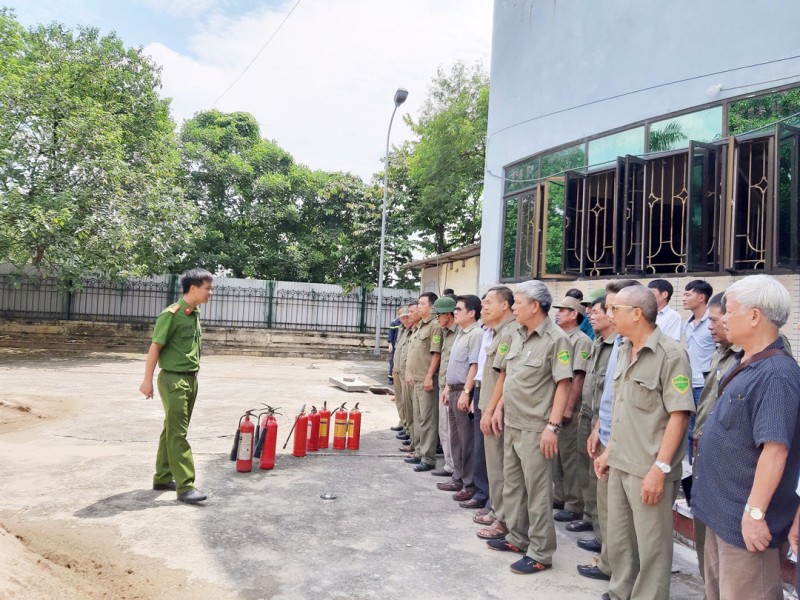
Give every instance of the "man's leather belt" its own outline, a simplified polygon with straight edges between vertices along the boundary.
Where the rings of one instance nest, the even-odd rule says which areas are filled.
[[[198,371],[188,372],[181,372],[166,370],[164,370],[165,372],[176,375],[192,377],[197,377]]]

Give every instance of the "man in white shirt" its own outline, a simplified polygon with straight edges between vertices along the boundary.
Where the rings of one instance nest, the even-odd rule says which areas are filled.
[[[648,287],[656,298],[658,309],[656,324],[662,332],[679,342],[681,341],[682,325],[682,321],[678,312],[668,306],[674,290],[673,286],[666,279],[656,279],[648,282]]]

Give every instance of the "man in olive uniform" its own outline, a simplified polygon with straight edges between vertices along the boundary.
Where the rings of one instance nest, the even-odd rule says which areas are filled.
[[[599,553],[602,548],[603,537],[599,521],[597,498],[597,489],[598,481],[594,471],[593,458],[589,456],[587,442],[599,418],[599,408],[607,368],[614,345],[615,333],[606,313],[606,296],[600,295],[587,309],[590,315],[589,319],[595,332],[594,344],[583,387],[582,404],[579,417],[578,444],[580,486],[584,493],[584,519],[590,523],[595,534],[594,538],[578,539],[578,546],[586,550]],[[577,565],[578,572],[584,576],[608,580],[609,576],[596,565]]]
[[[504,538],[508,531],[506,527],[503,499],[503,486],[504,482],[503,467],[504,439],[502,424],[503,409],[502,390],[506,372],[501,368],[519,326],[513,314],[514,294],[508,286],[496,286],[488,290],[482,302],[481,318],[485,326],[491,330],[492,337],[486,351],[486,360],[484,365],[479,402],[481,413],[481,421],[480,426],[484,436],[487,472],[489,483],[489,494],[492,510],[486,516],[476,516],[474,520],[479,524],[487,526],[477,532],[478,537],[488,540]],[[492,421],[493,415],[497,416],[497,425],[493,428]]]
[[[558,310],[556,318],[559,326],[567,335],[572,345],[572,363],[573,375],[571,387],[559,437],[559,451],[552,463],[554,484],[554,495],[556,503],[563,502],[565,507],[554,515],[555,521],[570,522],[566,529],[576,532],[591,530],[591,524],[582,520],[584,507],[583,493],[580,487],[579,462],[577,443],[578,439],[578,421],[577,416],[580,412],[582,390],[592,348],[592,341],[580,328],[585,319],[585,307],[575,298],[567,295],[561,303],[553,306]]]
[[[504,362],[506,375],[503,387],[505,444],[503,504],[509,533],[505,538],[486,542],[491,549],[526,554],[511,566],[512,572],[523,574],[536,573],[551,567],[556,545],[555,527],[552,516],[553,489],[550,462],[557,452],[559,431],[571,384],[571,345],[568,336],[547,317],[552,304],[552,295],[541,281],[531,280],[518,285],[515,292],[513,312],[520,325]]]
[[[443,468],[432,471],[432,475],[440,477],[449,477],[453,475],[454,469],[450,437],[450,426],[446,406],[446,398],[444,394],[446,383],[446,374],[451,350],[455,341],[458,327],[455,322],[454,315],[456,304],[454,298],[445,295],[434,302],[433,311],[440,327],[442,336],[440,362],[438,376],[438,386],[440,397],[438,426],[439,440],[444,458]],[[442,489],[441,484],[437,484],[438,489]]]
[[[403,354],[406,344],[408,328],[407,325],[409,319],[408,306],[401,306],[398,310],[398,319],[400,326],[396,332],[394,337],[393,348],[392,375],[391,379],[393,384],[395,406],[398,413],[399,421],[399,428],[398,439],[410,439],[410,434],[406,433],[408,429],[408,419],[405,412],[404,397],[404,390],[402,374],[404,370],[405,358]]]
[[[420,320],[413,333],[408,350],[405,379],[413,388],[412,399],[415,427],[415,455],[407,457],[404,461],[415,465],[414,470],[420,473],[435,469],[438,432],[438,385],[437,376],[440,359],[442,337],[441,330],[432,311],[433,305],[438,297],[434,292],[427,292],[419,297],[417,309]]]
[[[403,343],[399,350],[399,364],[396,370],[402,383],[402,390],[401,403],[406,421],[404,429],[397,434],[397,438],[403,441],[404,445],[400,447],[400,451],[410,452],[414,450],[414,441],[415,430],[412,399],[413,386],[409,385],[405,378],[407,363],[408,352],[412,336],[416,326],[419,322],[417,306],[417,301],[412,301],[408,306],[407,318],[403,321],[404,329]]]
[[[159,441],[153,485],[154,490],[175,490],[180,501],[191,504],[202,502],[207,496],[194,488],[195,474],[192,452],[186,437],[198,390],[197,378],[200,365],[201,343],[201,329],[199,319],[199,305],[207,303],[212,295],[212,275],[204,269],[194,269],[185,273],[181,280],[183,296],[179,301],[165,309],[157,319],[146,361],[144,380],[139,389],[148,399],[153,397],[153,376],[157,363],[161,369],[158,376],[158,389],[165,412],[165,419]]]
[[[613,424],[607,450],[594,462],[598,477],[608,475],[608,522],[614,525],[608,529],[607,543],[611,572],[608,594],[614,600],[645,598],[668,600],[673,552],[672,507],[680,485],[681,463],[686,447],[686,432],[690,415],[695,409],[691,386],[691,370],[687,354],[678,343],[655,327],[658,309],[654,295],[645,286],[631,286],[620,291],[609,308],[614,325],[619,334],[628,338],[621,345],[613,386]]]

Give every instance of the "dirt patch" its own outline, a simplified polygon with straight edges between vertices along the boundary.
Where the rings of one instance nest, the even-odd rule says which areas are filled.
[[[25,521],[12,515],[1,514],[0,522],[0,598],[105,599],[113,598],[123,600],[169,598],[175,600],[236,598],[234,593],[201,580],[188,581],[186,572],[167,568],[154,559],[138,556],[119,547],[114,528],[101,526],[80,527],[59,521]]]
[[[0,434],[34,427],[51,418],[61,418],[73,412],[76,403],[72,400],[39,395],[25,395],[0,393]]]

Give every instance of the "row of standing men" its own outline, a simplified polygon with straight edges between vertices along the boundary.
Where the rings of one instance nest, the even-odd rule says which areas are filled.
[[[727,296],[715,295],[709,284],[699,280],[687,284],[682,303],[692,315],[685,325],[668,305],[673,289],[665,280],[653,280],[645,287],[632,280],[616,280],[584,299],[576,289],[555,305],[546,286],[538,281],[491,288],[483,297],[422,294],[417,302],[401,308],[389,334],[394,356],[390,367],[400,423],[396,429],[414,470],[448,478],[436,487],[451,492],[462,508],[476,509],[472,519],[482,527],[476,533],[493,550],[522,555],[510,566],[514,573],[531,574],[550,568],[556,547],[554,520],[565,521],[570,532],[593,531],[595,537],[577,540],[580,547],[596,553],[590,563],[576,566],[582,576],[610,581],[603,598],[668,598],[672,557],[672,508],[682,481],[686,498],[691,501],[693,471],[708,469],[714,489],[700,483],[695,520],[698,554],[709,598],[729,598],[725,590],[750,590],[752,598],[773,598],[780,587],[779,555],[797,507],[797,495],[785,488],[800,467],[797,457],[788,458],[772,493],[781,516],[756,494],[758,504],[718,497],[718,486],[740,495],[714,454],[724,446],[713,434],[729,437],[731,415],[715,409],[725,373],[747,358],[747,349],[728,340],[722,323]],[[798,403],[800,399],[800,369],[793,359],[778,366],[790,400],[787,407],[760,409],[779,445],[799,452]],[[753,302],[753,288],[789,295],[777,281],[764,275],[740,281],[739,291],[773,345],[770,364],[787,360],[788,340],[777,336],[782,323]],[[772,532],[763,549],[752,545],[742,528],[750,520]],[[698,465],[698,446],[705,422],[712,416],[711,457]],[[753,483],[761,450],[770,441],[737,440],[757,447],[743,476]],[[704,547],[706,529],[700,516],[711,522],[712,559]],[[743,551],[734,569],[726,568],[731,549]],[[741,587],[757,580],[771,582],[760,590]],[[437,450],[444,455],[444,465],[436,469]],[[745,570],[740,559],[759,559]],[[742,517],[731,525],[731,510]],[[736,283],[727,293],[736,297]]]

